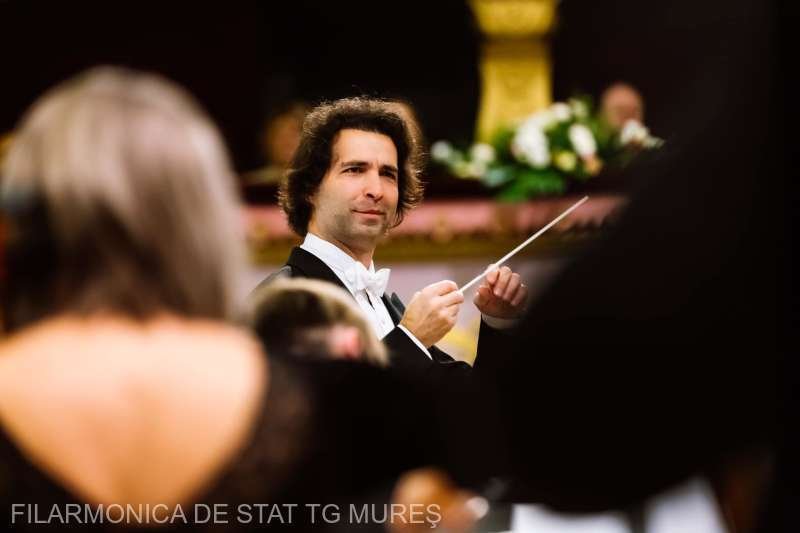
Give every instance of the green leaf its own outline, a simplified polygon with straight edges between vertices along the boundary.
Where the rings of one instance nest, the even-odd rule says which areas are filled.
[[[489,143],[494,147],[499,157],[502,155],[506,154],[510,155],[510,146],[516,131],[515,128],[507,127],[501,127],[492,136]]]
[[[526,168],[520,170],[517,174],[516,179],[501,191],[498,197],[503,200],[518,201],[535,197],[563,194],[566,190],[566,180],[562,175],[551,169],[545,169],[541,170]]]
[[[512,202],[519,202],[528,199],[528,194],[523,184],[518,181],[513,182],[498,193],[497,198],[503,201]]]
[[[551,151],[559,151],[563,150],[574,151],[568,134],[569,128],[574,122],[571,121],[563,123],[559,123],[557,127],[548,132],[548,139]]]

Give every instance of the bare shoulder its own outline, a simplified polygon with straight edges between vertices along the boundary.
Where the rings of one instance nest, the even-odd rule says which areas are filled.
[[[0,422],[25,454],[55,479],[85,500],[175,503],[185,501],[212,480],[245,443],[267,385],[266,359],[248,334],[226,325],[210,322],[158,319],[145,324],[108,320],[82,322],[73,320],[54,321],[35,327],[5,342],[0,350]]]

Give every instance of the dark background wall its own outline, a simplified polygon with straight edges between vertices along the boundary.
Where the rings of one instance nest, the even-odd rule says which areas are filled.
[[[159,72],[186,86],[203,104],[220,126],[235,155],[237,165],[246,164],[254,152],[253,132],[259,125],[251,104],[258,101],[261,64],[258,42],[259,22],[255,4],[233,2],[225,6],[220,2],[184,4],[184,8],[170,2],[56,2],[12,0],[0,3],[0,19],[3,29],[0,33],[0,45],[4,60],[0,106],[0,132],[12,128],[26,107],[48,87],[91,66],[99,64],[119,64]]]
[[[288,98],[301,98],[311,102],[362,93],[406,99],[415,106],[428,139],[470,140],[479,98],[479,36],[465,0],[382,2],[359,0],[324,2],[318,0],[202,2],[47,2],[40,0],[0,0],[0,49],[4,55],[0,95],[0,132],[11,130],[23,112],[46,88],[94,64],[120,64],[159,72],[186,86],[203,104],[222,129],[238,170],[244,171],[262,164],[256,136],[268,110]],[[693,23],[693,14],[629,2],[592,2],[565,0],[560,3],[560,20],[552,39],[554,63],[554,95],[558,100],[580,91],[597,96],[608,83],[624,78],[641,88],[647,103],[647,122],[656,133],[668,135],[674,110],[682,105],[680,90],[683,75],[681,54],[714,40]],[[615,6],[641,10],[624,20],[641,20],[641,24],[618,23]]]

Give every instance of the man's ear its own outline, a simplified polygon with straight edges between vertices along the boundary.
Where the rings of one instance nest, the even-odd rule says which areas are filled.
[[[363,354],[363,345],[359,329],[354,326],[350,326],[342,324],[338,324],[331,327],[328,337],[330,349],[335,358],[354,360],[358,360],[362,358]]]
[[[308,212],[305,229],[306,233],[309,231],[313,221],[315,212],[317,211],[316,198],[318,193],[319,187],[311,192],[306,193],[303,198],[306,203],[304,208],[308,208]],[[305,233],[300,236],[305,238]]]

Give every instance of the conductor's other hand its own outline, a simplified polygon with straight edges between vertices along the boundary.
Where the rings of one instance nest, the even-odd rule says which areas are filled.
[[[526,286],[521,283],[520,276],[512,272],[508,267],[504,267],[491,269],[478,289],[474,299],[475,306],[484,314],[495,318],[508,319],[519,318],[524,312],[528,291]]]

